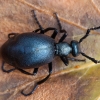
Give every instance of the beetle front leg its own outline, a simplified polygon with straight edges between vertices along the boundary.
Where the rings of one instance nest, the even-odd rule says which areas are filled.
[[[67,66],[69,63],[68,59],[65,57],[62,56],[60,57],[64,64]]]
[[[63,42],[63,40],[68,36],[64,33],[62,37],[60,38],[59,42]]]
[[[68,60],[80,62],[86,62],[86,59],[78,59],[67,57]]]
[[[51,30],[54,30],[53,35],[52,33],[51,38],[55,39],[58,33],[58,30],[56,28],[48,27],[50,28],[46,28],[44,31],[44,33],[45,33]]]

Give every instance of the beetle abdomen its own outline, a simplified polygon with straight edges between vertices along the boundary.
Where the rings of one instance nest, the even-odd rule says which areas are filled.
[[[28,33],[23,33],[25,34],[21,34],[17,36],[12,40],[10,39],[5,43],[3,47],[5,47],[5,49],[2,49],[2,54],[6,54],[9,56],[5,57],[8,58],[6,62],[11,63],[13,63],[13,66],[23,68],[21,69],[26,68],[38,67],[40,66],[48,63],[52,61],[54,57],[55,52],[54,41],[53,39],[47,36],[42,34]],[[1,56],[4,57],[4,56],[5,55]],[[3,59],[5,60],[5,58]]]

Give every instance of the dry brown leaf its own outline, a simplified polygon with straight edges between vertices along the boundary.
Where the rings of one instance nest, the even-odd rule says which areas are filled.
[[[68,32],[68,36],[65,41],[71,43],[69,42],[73,39],[78,40],[86,33],[86,29],[93,27],[99,26],[100,24],[100,9],[99,4],[100,6],[100,1],[98,0],[52,0],[54,1],[48,0],[0,0],[0,45],[2,45],[7,39],[7,35],[12,32],[19,33],[29,32],[33,31],[38,28],[38,26],[35,22],[35,21],[32,17],[31,9],[32,10],[36,10],[36,13],[39,20],[41,24],[44,28],[51,27],[59,28],[58,27],[54,14],[52,13],[57,12],[63,28]],[[48,80],[43,84],[39,86],[35,92],[31,96],[25,97],[24,96],[20,94],[20,91],[28,86],[29,87],[39,80],[46,76],[48,74],[48,70],[46,65],[42,67],[39,68],[39,73],[35,76],[28,76],[23,74],[18,71],[14,71],[14,72],[8,74],[1,71],[0,69],[0,100],[99,100],[100,98],[100,88],[99,90],[100,84],[100,64],[95,64],[90,61],[86,58],[86,63],[74,62],[70,62],[69,66],[65,66],[59,58],[60,57],[56,57],[53,62],[53,73],[51,76],[49,80]],[[90,36],[81,44],[81,48],[83,52],[87,53],[89,56],[94,57],[97,59],[100,59],[100,51],[99,53],[100,47],[99,48],[100,40],[100,30],[96,30],[98,31],[92,31]],[[61,34],[59,34],[56,40],[57,42],[61,35]],[[78,58],[83,59],[85,58],[80,55]],[[5,66],[9,68],[12,67],[6,64]],[[51,32],[46,34],[51,36]],[[2,64],[2,58],[0,61]],[[31,69],[27,70],[31,72]]]

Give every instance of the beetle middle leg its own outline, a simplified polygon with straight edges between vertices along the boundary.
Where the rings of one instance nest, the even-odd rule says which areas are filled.
[[[54,31],[51,37],[52,37],[54,40],[58,32],[56,28],[51,28],[53,27],[46,28],[45,31],[39,22],[37,18],[34,10],[32,10],[34,18],[35,18],[37,25],[38,23],[39,29],[38,29],[33,32],[37,32],[40,31],[40,34],[43,34],[47,32],[47,31],[54,30]]]
[[[52,30],[54,31],[52,35],[51,34],[51,38],[55,39],[58,33],[58,30],[56,28],[48,27],[50,28],[46,28],[44,31],[44,33],[45,33]]]
[[[68,59],[65,57],[62,56],[60,57],[64,64],[67,66],[69,63]]]
[[[38,86],[39,85],[45,82],[50,76],[52,72],[52,62],[48,64],[49,70],[49,75],[46,75],[48,76],[43,79],[37,82],[33,88],[30,92],[26,94],[26,92],[25,94],[23,89],[21,92],[21,94],[25,95],[23,96],[28,96],[32,94],[36,89]]]
[[[13,69],[6,70],[4,67],[5,62],[3,60],[2,65],[1,67],[3,72],[9,73],[15,70],[17,69],[15,68],[11,68]]]
[[[50,27],[45,29],[44,28],[44,33],[48,32],[49,31],[54,30],[53,35],[52,33],[51,38],[55,39],[58,33],[58,30],[55,28]],[[64,33],[63,35],[59,41],[59,42],[64,40],[65,39],[67,35],[65,33],[68,33],[65,31],[63,31]]]

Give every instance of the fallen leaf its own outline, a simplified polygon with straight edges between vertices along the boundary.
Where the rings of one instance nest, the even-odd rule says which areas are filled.
[[[52,0],[54,1],[48,0],[0,0],[0,44],[2,47],[2,44],[9,38],[7,37],[9,33],[19,33],[21,34],[27,32],[31,32],[37,29],[38,27],[33,17],[32,18],[32,14],[31,10],[35,10],[37,17],[43,28],[52,27],[59,29],[56,19],[53,13],[57,12],[59,18],[63,28],[67,31],[68,35],[66,39],[64,41],[70,43],[72,39],[75,40],[79,41],[81,37],[85,35],[87,29],[90,28],[100,26],[100,6],[99,8],[100,3],[99,0]],[[35,76],[31,76],[25,75],[17,70],[11,73],[5,73],[0,70],[0,100],[24,100],[22,99],[29,100],[82,100],[99,100],[100,98],[100,89],[99,91],[100,83],[100,64],[95,64],[81,55],[80,55],[76,58],[81,59],[86,59],[86,62],[75,62],[70,61],[69,65],[65,66],[59,57],[55,57],[54,61],[53,62],[53,72],[51,76],[46,82],[39,86],[33,94],[27,97],[21,95],[20,91],[26,88],[33,86],[37,81],[43,79],[47,74],[48,76],[48,69],[47,65],[45,65],[40,67],[37,75]],[[94,58],[99,60],[100,58],[100,51],[99,53],[100,47],[99,48],[100,40],[100,30],[95,30],[97,31],[91,31],[90,35],[81,43],[81,48],[82,52],[83,52]],[[59,33],[56,39],[55,38],[56,43],[60,38],[63,35]],[[45,34],[49,36],[53,33],[49,32]],[[11,66],[6,64],[5,67],[10,68]],[[32,72],[33,69],[29,69],[26,71]],[[1,65],[2,63],[2,58],[0,61]]]

